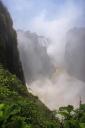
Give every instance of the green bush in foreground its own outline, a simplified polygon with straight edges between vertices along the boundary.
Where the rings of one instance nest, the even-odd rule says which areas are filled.
[[[22,85],[21,81],[17,79],[15,75],[13,75],[6,70],[5,71],[1,65],[0,72],[0,128],[85,128],[85,105],[83,104],[81,104],[79,108],[75,109],[74,108],[72,105],[69,105],[65,107],[60,107],[58,111],[56,113],[57,118],[55,119],[54,115],[45,105],[40,102],[38,98],[29,93],[24,85]]]
[[[59,123],[55,118],[53,115],[53,113],[43,104],[39,101],[39,99],[28,92],[26,87],[22,83],[21,81],[17,79],[15,75],[13,75],[6,70],[5,71],[1,65],[0,72],[0,128],[56,128],[54,127],[58,128],[59,124]]]
[[[78,107],[80,108],[74,109],[75,108],[71,105],[66,106],[68,107],[61,107],[60,106],[59,111],[56,112],[56,116],[60,117],[61,128],[85,128],[85,104],[82,104]]]

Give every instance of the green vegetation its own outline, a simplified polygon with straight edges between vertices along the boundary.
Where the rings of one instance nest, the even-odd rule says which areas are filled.
[[[29,93],[26,88],[18,78],[14,75],[13,75],[8,71],[3,69],[3,66],[0,65],[0,128],[85,128],[85,105],[83,104],[81,104],[79,108],[75,109],[74,108],[73,106],[69,105],[66,107],[60,107],[58,111],[56,112],[55,113],[50,111],[45,105],[40,102],[38,98]],[[56,115],[56,118],[53,116]]]
[[[60,117],[60,124],[61,124],[60,128],[85,128],[85,104],[80,104],[80,107],[76,109],[73,109],[75,108],[71,105],[66,106],[68,107],[60,107],[58,111],[56,112],[56,116]]]
[[[0,127],[3,128],[85,128],[85,106],[83,103],[78,109],[74,109],[73,106],[70,105],[66,107],[61,107],[60,106],[59,111],[56,112],[57,119],[55,119],[53,113],[46,108],[46,106],[40,102],[38,98],[28,93],[26,87],[22,85],[21,81],[17,79],[15,75],[13,75],[8,71],[3,69],[3,66],[0,66]],[[61,118],[59,119],[58,119],[59,117]],[[61,115],[61,117],[59,116]]]
[[[85,104],[81,104],[79,108],[78,109],[74,109],[73,106],[70,105],[66,107],[62,107],[58,109],[60,110],[56,112],[55,113],[51,111],[42,103],[40,101],[38,98],[39,97],[34,96],[28,92],[26,87],[27,86],[23,85],[24,81],[24,78],[21,65],[17,48],[17,44],[16,33],[13,28],[12,26],[13,24],[9,14],[7,10],[3,5],[1,1],[0,2],[0,128],[85,128]],[[56,114],[56,118],[55,116]]]
[[[51,111],[47,109],[47,107],[39,101],[37,97],[34,96],[27,92],[26,86],[22,85],[21,81],[17,79],[15,75],[13,75],[6,70],[5,71],[1,65],[0,67],[0,128],[55,128],[55,127],[57,128],[58,124],[53,115]]]

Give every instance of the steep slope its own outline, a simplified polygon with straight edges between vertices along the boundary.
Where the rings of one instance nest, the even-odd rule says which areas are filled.
[[[16,74],[16,75],[24,84],[24,78],[21,64],[19,58],[19,54],[17,48],[17,36],[15,30],[13,28],[13,23],[11,18],[6,8],[6,6],[5,8],[0,0],[0,64],[1,62],[4,66],[4,67],[8,69],[11,73]]]
[[[37,97],[34,96],[27,92],[26,86],[22,85],[21,81],[17,79],[15,75],[13,75],[6,70],[4,70],[2,65],[0,65],[0,104],[6,105],[5,106],[10,108],[9,112],[8,113],[9,116],[3,121],[0,120],[0,126],[1,128],[5,125],[6,126],[7,124],[7,127],[5,128],[18,128],[16,122],[17,119],[19,119],[24,122],[28,127],[29,124],[30,128],[51,128],[49,127],[55,128],[55,127],[57,128],[57,121],[55,120],[53,115],[51,111],[47,109],[47,107],[39,101]],[[25,128],[29,128],[27,127],[22,127]],[[1,120],[1,116],[0,114],[0,118]],[[3,123],[6,122],[6,124]],[[11,125],[15,124],[14,125],[14,126]],[[5,116],[7,116],[6,114]],[[20,128],[22,128],[21,126]]]

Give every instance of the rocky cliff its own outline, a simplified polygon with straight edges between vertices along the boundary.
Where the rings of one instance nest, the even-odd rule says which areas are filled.
[[[13,23],[9,13],[7,9],[6,10],[6,6],[5,8],[0,0],[0,63],[2,63],[4,67],[8,69],[11,73],[16,74],[16,75],[24,84],[24,77],[21,64],[19,57],[19,55],[17,47],[17,36],[15,30],[13,28]]]
[[[66,68],[68,72],[77,78],[81,80],[85,81],[85,28],[73,28],[75,29],[71,29],[67,34],[67,38],[66,49],[65,54],[66,64]]]

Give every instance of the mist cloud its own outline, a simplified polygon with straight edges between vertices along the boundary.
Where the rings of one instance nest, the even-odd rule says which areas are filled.
[[[65,52],[65,48],[67,40],[66,35],[68,31],[76,26],[76,27],[80,27],[79,22],[77,23],[82,16],[83,13],[81,8],[75,4],[74,4],[73,0],[68,2],[65,5],[60,8],[60,10],[56,10],[53,18],[48,16],[50,16],[50,15],[47,8],[44,9],[34,17],[32,18],[27,27],[28,28],[33,32],[37,33],[39,35],[45,36],[45,37],[50,39],[50,43],[48,40],[47,54],[51,57],[55,64],[55,71],[50,79],[47,77],[38,78],[30,83],[27,81],[26,80],[28,89],[29,91],[31,88],[31,91],[33,94],[38,96],[50,109],[54,109],[57,107],[64,105],[72,104],[76,106],[77,105],[79,104],[79,99],[81,95],[82,98],[84,102],[85,93],[84,95],[85,88],[85,84],[84,82],[79,80],[73,76],[69,75],[65,70],[64,64],[65,64],[64,56]],[[24,62],[24,66],[25,68],[27,64],[31,62],[35,62],[33,61],[33,57],[28,60],[24,56],[28,54],[29,55],[30,55],[30,49],[28,48],[28,44],[33,42],[30,41],[22,36],[20,37],[22,43],[20,44],[19,42],[19,45],[21,45],[19,49],[21,50],[20,54],[22,62]],[[37,63],[33,63],[34,68],[32,67],[29,69],[38,69],[39,67],[38,65],[36,66]],[[30,73],[27,67],[24,71],[24,73],[30,74]],[[21,53],[24,48],[24,55],[21,54]],[[28,78],[29,80],[29,75],[26,75],[26,79]],[[36,53],[33,51],[31,51],[34,55]],[[37,72],[35,74],[37,77]],[[23,39],[24,42],[22,42]],[[35,71],[33,70],[32,70],[33,72]]]
[[[56,109],[61,106],[65,106],[69,104],[76,106],[80,105],[79,104],[80,98],[81,97],[83,102],[85,102],[84,98],[85,96],[85,83],[76,79],[69,75],[64,71],[63,70],[60,74],[55,76],[56,77],[52,79],[44,78],[45,79],[35,81],[31,83],[31,86],[29,86],[27,85],[29,92],[30,90],[29,88],[31,88],[31,91],[34,95],[38,96],[42,102],[46,104],[51,110]]]
[[[76,23],[76,19],[77,21],[78,19],[82,14],[82,10],[79,10],[79,8],[75,6],[72,2],[67,2],[67,4],[60,10],[59,11],[59,15],[58,12],[55,12],[55,18],[51,20],[48,20],[47,13],[49,13],[45,10],[43,10],[39,16],[33,17],[35,18],[31,21],[30,26],[31,24],[31,30],[34,31],[40,35],[43,35],[49,38],[50,38],[52,43],[49,45],[48,50],[47,48],[49,54],[60,64],[63,60],[64,50],[66,41],[65,36],[66,34],[69,30],[70,29],[74,27]]]

